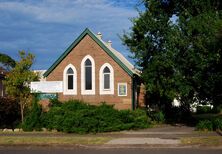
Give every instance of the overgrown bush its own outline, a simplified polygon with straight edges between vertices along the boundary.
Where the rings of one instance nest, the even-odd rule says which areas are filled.
[[[50,106],[56,107],[54,106],[60,107],[62,105],[62,101],[61,103],[58,99],[51,99],[50,102]]]
[[[41,118],[41,122],[44,128],[45,127],[49,129],[49,130],[56,129],[59,131],[63,130],[61,129],[62,127],[63,116],[64,114],[62,109],[60,108],[62,107],[52,107],[48,112],[44,113],[42,113]]]
[[[42,126],[42,123],[40,118],[41,116],[42,110],[40,106],[37,102],[39,102],[35,99],[34,98],[33,103],[31,109],[30,109],[25,117],[24,122],[22,125],[23,130],[25,131],[40,130],[41,130]]]
[[[213,129],[215,130],[219,129],[222,130],[222,119],[220,118],[215,118],[213,121]]]
[[[216,119],[208,120],[203,120],[198,123],[196,127],[198,131],[199,130],[206,130],[210,131],[219,129],[222,130],[222,119],[220,118],[214,118]]]
[[[139,109],[135,109],[137,110],[130,112],[132,113],[132,117],[134,117],[134,121],[133,121],[135,129],[136,128],[145,128],[150,127],[151,119],[151,118],[147,116],[147,112],[145,110]]]
[[[81,101],[75,100],[71,100],[63,103],[59,103],[55,100],[51,100],[57,103],[53,103],[49,111],[44,113],[39,110],[37,110],[36,106],[33,106],[32,113],[36,115],[29,114],[26,121],[26,130],[30,130],[38,128],[37,126],[45,127],[50,130],[55,129],[59,131],[70,133],[90,133],[105,132],[125,130],[132,129],[146,128],[150,126],[150,120],[147,116],[145,111],[140,109],[134,111],[126,110],[117,110],[113,108],[113,106],[103,103],[99,106],[95,106],[87,104]],[[40,118],[36,119],[36,117],[37,116]]]
[[[9,97],[0,97],[0,128],[15,128],[18,124],[20,120],[20,110],[18,102],[14,99]]]
[[[196,125],[197,130],[205,130],[212,131],[213,129],[213,125],[211,121],[209,120],[202,120],[204,121],[200,121],[197,125],[197,127]]]
[[[162,111],[148,111],[148,116],[150,117],[152,121],[159,123],[163,123],[165,121],[165,117]]]

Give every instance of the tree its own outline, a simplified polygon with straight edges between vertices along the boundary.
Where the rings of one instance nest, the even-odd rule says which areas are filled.
[[[175,0],[170,3],[174,3],[174,11],[178,18],[174,31],[176,31],[176,41],[171,41],[168,43],[173,44],[168,50],[174,50],[176,54],[175,62],[173,63],[177,64],[177,70],[180,75],[180,84],[176,86],[178,86],[182,102],[186,101],[191,102],[195,101],[201,103],[205,103],[212,102],[215,107],[222,103],[221,99],[222,97],[222,91],[221,87],[222,83],[221,79],[222,75],[221,63],[222,61],[221,57],[222,55],[221,50],[221,46],[219,42],[221,39],[218,34],[222,28],[222,9],[220,0],[208,0],[204,1],[198,0],[188,0],[185,4],[184,1],[179,1]],[[186,88],[186,91],[182,90]]]
[[[174,53],[167,50],[167,43],[171,36],[172,22],[169,20],[172,14],[165,12],[163,4],[159,1],[151,0],[149,1],[144,1],[145,11],[143,12],[139,12],[139,17],[132,20],[133,24],[132,31],[131,33],[125,33],[122,39],[123,39],[124,44],[128,46],[130,50],[134,55],[138,68],[141,68],[142,72],[142,77],[145,83],[149,101],[149,103],[157,104],[160,108],[164,104],[170,105],[169,102],[171,102],[175,96],[174,79],[174,65],[172,57]]]
[[[188,0],[184,1],[176,0],[143,0],[144,10],[139,12],[139,17],[132,19],[133,25],[130,33],[125,33],[122,38],[124,44],[128,46],[130,50],[133,54],[137,65],[142,71],[142,77],[145,83],[147,91],[149,102],[153,101],[160,106],[165,105],[169,105],[173,98],[178,98],[189,110],[189,104],[195,101],[200,103],[207,102],[213,102],[215,105],[222,104],[221,100],[222,94],[222,79],[221,81],[222,73],[221,65],[222,59],[221,46],[219,42],[221,39],[220,31],[222,28],[222,17],[221,2],[218,0],[208,0],[204,1],[200,0]]]
[[[4,81],[3,82],[5,85],[7,94],[13,96],[19,102],[21,115],[21,120],[23,124],[24,118],[24,111],[27,106],[27,104],[31,102],[32,96],[30,93],[30,90],[29,85],[31,81],[34,81],[38,79],[38,76],[33,72],[30,69],[33,63],[34,57],[35,56],[30,53],[26,54],[25,51],[21,51],[19,52],[21,60],[18,62],[16,62],[16,64],[14,68],[7,74]]]
[[[13,59],[9,56],[5,54],[1,53],[0,54],[0,64],[1,64],[8,70],[15,67],[15,63],[16,64],[14,59]]]

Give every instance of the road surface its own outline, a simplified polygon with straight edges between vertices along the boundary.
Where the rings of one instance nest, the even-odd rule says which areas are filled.
[[[0,147],[0,154],[179,154],[220,154],[222,153],[222,149],[208,149],[192,148],[194,149],[188,148],[94,148],[70,147],[66,148],[62,147],[31,147],[27,146],[29,147]]]

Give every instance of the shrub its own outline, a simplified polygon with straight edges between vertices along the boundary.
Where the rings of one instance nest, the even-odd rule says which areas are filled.
[[[61,126],[62,128],[63,115],[64,113],[62,109],[60,108],[62,107],[52,107],[47,113],[43,113],[41,116],[41,120],[43,127],[50,129],[48,130],[57,129],[59,131],[63,130],[62,129]]]
[[[146,128],[150,126],[150,120],[147,116],[145,110],[137,110],[133,111],[127,110],[117,110],[113,108],[113,106],[103,103],[99,106],[95,106],[87,104],[81,101],[75,100],[71,100],[64,103],[60,106],[52,106],[50,110],[46,113],[41,114],[41,118],[43,127],[50,129],[57,129],[57,130],[69,133],[92,133],[103,132],[116,131],[132,129]]]
[[[160,123],[163,123],[165,121],[165,117],[162,111],[148,111],[148,115],[152,120],[153,121]]]
[[[103,103],[103,104],[95,108],[95,112],[96,114],[94,115],[98,122],[98,127],[97,125],[98,132],[102,132],[115,131],[126,129],[131,129],[125,124],[130,123],[130,119],[129,115],[127,116],[128,111],[119,111],[113,108],[113,106]]]
[[[208,120],[203,120],[199,122],[196,127],[198,131],[199,130],[205,130],[212,131],[213,129],[213,125],[212,121]]]
[[[44,127],[50,130],[55,129],[59,131],[70,133],[91,133],[104,132],[125,130],[132,129],[146,128],[150,126],[150,120],[147,116],[145,111],[139,109],[134,111],[126,110],[117,110],[113,108],[113,106],[103,103],[99,106],[90,105],[81,101],[75,100],[71,100],[64,103],[61,103],[56,100],[51,100],[54,102],[51,107],[49,111],[45,113],[42,112],[37,103],[33,104],[33,106],[30,112],[26,117],[25,124],[24,122],[23,128],[26,130],[31,130],[35,129],[36,130],[39,128]]]
[[[25,117],[24,123],[22,125],[23,130],[26,131],[31,131],[35,129],[36,130],[41,130],[42,126],[41,119],[40,119],[42,111],[42,110],[39,104],[38,104],[36,99],[34,99],[33,104],[31,109],[27,114]]]
[[[119,114],[120,117],[122,122],[125,123],[130,123],[134,122],[134,116],[132,115],[130,110],[120,110],[118,114]]]
[[[220,118],[215,118],[213,121],[213,129],[215,130],[219,129],[222,130],[222,119]]]
[[[18,124],[20,120],[20,108],[18,103],[15,99],[8,97],[0,97],[0,128],[15,128]]]
[[[75,111],[83,109],[86,109],[92,107],[91,105],[87,105],[89,104],[82,102],[84,101],[74,100],[71,100],[64,102],[62,106],[61,106],[63,110],[68,111]]]
[[[145,128],[150,127],[151,121],[150,117],[148,117],[146,111],[141,109],[136,109],[136,110],[132,112],[132,117],[134,117],[134,128]]]
[[[55,99],[50,99],[50,102],[51,106],[56,107],[54,106],[60,107],[62,105],[62,101],[61,103],[57,98]]]

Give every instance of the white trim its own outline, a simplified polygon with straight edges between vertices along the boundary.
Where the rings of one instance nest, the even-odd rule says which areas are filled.
[[[100,95],[104,95],[108,94],[113,95],[114,93],[114,72],[113,67],[108,63],[106,63],[102,65],[99,72],[99,76],[100,90]],[[108,67],[110,70],[110,89],[104,89],[104,76],[103,71],[105,67]]]
[[[75,67],[71,64],[70,64],[66,66],[63,72],[63,94],[66,95],[77,95],[77,72]],[[69,90],[67,86],[67,81],[68,83],[67,76],[67,70],[70,68],[72,68],[73,72],[74,72],[73,77],[74,82],[73,80],[73,82],[74,86],[72,90]]]
[[[87,55],[82,59],[81,64],[81,94],[84,95],[95,95],[95,64],[94,59],[89,55]],[[90,90],[86,90],[85,87],[85,65],[84,65],[86,60],[89,59],[91,61],[92,65],[92,89]]]
[[[127,83],[118,83],[118,96],[127,96]],[[119,92],[119,86],[122,85],[126,87],[126,94],[124,95],[120,95]]]

